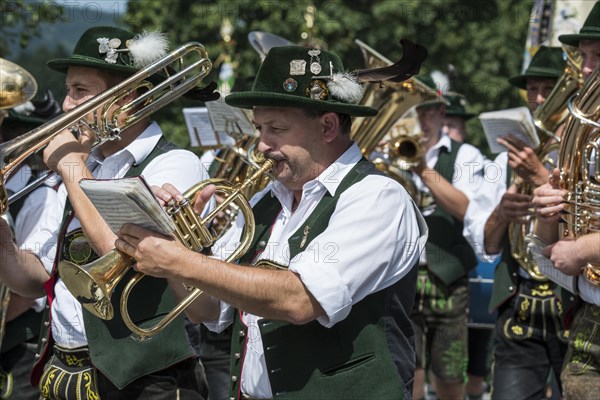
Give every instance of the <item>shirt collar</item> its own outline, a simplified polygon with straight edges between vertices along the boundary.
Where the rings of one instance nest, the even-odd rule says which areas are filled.
[[[436,145],[432,147],[442,149],[440,148],[444,147],[449,151],[451,151],[451,147],[452,143],[451,138],[446,134],[442,132],[440,135],[440,139]]]
[[[303,188],[303,192],[311,191],[318,187],[322,187],[332,195],[334,195],[342,180],[360,159],[362,155],[356,143],[352,143],[352,145],[333,163],[327,168],[316,178],[304,184]],[[272,194],[281,199],[289,197],[291,193],[281,182],[275,181],[273,184]]]
[[[140,165],[154,148],[162,136],[162,132],[159,126],[156,122],[152,122],[134,141],[124,148],[106,158],[118,157],[125,152],[129,153],[133,157],[134,165]],[[91,160],[101,164],[107,160],[102,160],[98,148],[90,156]]]

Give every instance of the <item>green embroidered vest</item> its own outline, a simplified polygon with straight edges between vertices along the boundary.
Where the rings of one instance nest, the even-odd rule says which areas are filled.
[[[470,245],[463,235],[463,223],[438,205],[431,215],[425,217],[429,230],[429,234],[426,246],[428,269],[439,278],[448,286],[466,275],[470,269],[475,268],[477,264],[477,259]],[[444,179],[451,183],[453,179],[456,157],[461,144],[453,140],[450,151],[444,147],[440,150],[438,160],[434,168]]]
[[[408,316],[414,300],[417,268],[412,268],[411,272],[395,285],[370,295],[355,305],[347,318],[330,328],[325,328],[316,321],[301,325],[296,325],[283,321],[264,319],[258,321],[271,388],[275,398],[298,399],[346,399],[350,398],[373,399],[404,399],[411,389],[414,366],[413,330]],[[307,220],[289,239],[290,257],[295,257],[308,247],[311,241],[326,229],[341,194],[349,187],[370,174],[379,173],[372,164],[363,159],[345,176],[333,197],[328,192]],[[271,226],[281,207],[277,198],[267,194],[252,208],[256,218],[256,230],[250,251],[239,261],[243,264],[251,262],[257,251],[261,251],[269,240]],[[240,398],[240,382],[242,365],[249,333],[236,311],[232,336],[230,397]],[[368,269],[368,260],[363,261]]]
[[[139,377],[164,369],[194,355],[185,331],[183,316],[179,317],[153,338],[141,342],[133,339],[129,330],[123,322],[120,311],[120,301],[123,288],[136,271],[131,268],[116,287],[111,297],[111,303],[115,312],[114,318],[108,321],[100,319],[83,309],[84,322],[92,364],[116,386],[121,389]],[[128,308],[133,321],[139,326],[146,328],[154,325],[178,304],[166,280],[145,276],[130,295]],[[135,165],[127,172],[126,176],[140,175],[149,162],[158,156],[176,147],[162,138],[157,145],[141,164]],[[49,321],[50,311],[46,306],[38,348],[40,354],[45,354],[49,343],[50,325]],[[32,372],[32,383],[37,384],[35,380],[37,373]],[[65,208],[65,216],[70,212]],[[62,255],[58,254],[57,260],[61,259]],[[64,218],[63,225],[68,220]],[[63,246],[58,246],[60,252]]]

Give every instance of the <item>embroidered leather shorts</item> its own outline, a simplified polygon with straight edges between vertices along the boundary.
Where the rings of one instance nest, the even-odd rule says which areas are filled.
[[[552,330],[551,333],[566,341],[566,337],[561,322],[561,304],[555,294],[555,289],[556,285],[550,282],[538,282],[529,280],[521,282],[519,286],[519,292],[516,298],[512,316],[506,319],[502,327],[502,332],[505,337],[512,340],[525,340],[537,336],[545,339],[548,334],[548,330]]]
[[[67,349],[54,345],[54,353],[46,365],[39,384],[41,399],[63,400],[70,399],[95,400],[99,400],[96,371],[92,365],[89,353],[87,348]]]
[[[423,267],[420,267],[417,283],[417,289],[416,298],[411,315],[415,331],[416,359],[416,368],[429,368],[437,378],[444,382],[463,382],[466,376],[467,358],[467,343],[468,281],[467,277],[462,278],[448,287]]]
[[[600,306],[585,303],[582,308],[578,310],[571,328],[567,353],[565,359],[561,378],[566,399],[596,399],[600,390]]]

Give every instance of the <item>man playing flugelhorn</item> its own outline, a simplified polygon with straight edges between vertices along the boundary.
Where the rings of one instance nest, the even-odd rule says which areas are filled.
[[[29,298],[47,297],[37,364],[32,373],[32,384],[39,383],[42,398],[79,399],[189,398],[202,399],[206,393],[205,378],[190,346],[181,320],[174,323],[150,341],[139,342],[132,339],[118,312],[112,320],[105,321],[89,313],[67,289],[56,269],[58,261],[67,259],[83,265],[113,249],[115,236],[79,187],[79,181],[84,178],[107,179],[141,175],[151,184],[160,185],[169,181],[182,190],[209,177],[196,156],[167,142],[158,125],[144,117],[123,130],[119,140],[110,141],[90,152],[91,135],[88,129],[82,129],[79,141],[66,129],[54,137],[44,151],[44,162],[61,176],[63,183],[58,192],[59,202],[41,219],[39,233],[28,238],[21,250],[11,243],[6,224],[1,225],[0,238],[4,247],[0,277],[14,291]],[[115,86],[147,65],[165,56],[168,45],[163,34],[154,32],[138,35],[113,27],[94,27],[83,33],[70,57],[48,61],[48,67],[66,74],[67,95],[62,108],[67,112]],[[132,298],[131,309],[137,309],[137,320],[151,319],[172,307],[174,300],[165,280],[147,279]],[[113,107],[122,106],[140,95],[140,90],[130,90]],[[117,116],[120,123],[131,114],[131,109]],[[210,89],[204,100],[215,99]],[[161,79],[156,72],[149,80]],[[95,116],[87,115],[87,123]],[[120,296],[114,296],[114,301],[119,301]]]
[[[294,46],[271,48],[262,64],[251,91],[231,94],[224,100],[234,107],[253,108],[253,122],[260,133],[259,151],[277,164],[271,171],[276,180],[251,199],[256,228],[250,249],[237,264],[224,262],[188,250],[175,241],[135,225],[127,224],[120,230],[117,248],[137,259],[136,268],[146,274],[167,277],[201,289],[206,293],[186,310],[191,319],[204,321],[213,330],[221,330],[233,323],[230,392],[231,398],[349,399],[409,399],[414,367],[413,331],[408,316],[413,303],[417,263],[427,235],[427,229],[414,203],[401,185],[381,173],[361,155],[360,149],[350,138],[351,116],[375,116],[377,110],[359,104],[363,91],[355,76],[346,73],[338,57],[328,51]],[[226,253],[239,239],[244,227],[240,218],[213,250]],[[155,192],[165,201],[181,196],[171,186]],[[198,198],[203,201],[212,194],[208,189]],[[181,296],[186,291],[180,283]]]

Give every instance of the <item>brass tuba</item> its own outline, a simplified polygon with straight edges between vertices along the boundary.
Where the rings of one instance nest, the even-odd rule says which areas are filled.
[[[65,129],[84,126],[96,133],[96,146],[110,140],[119,140],[121,132],[181,96],[195,89],[202,79],[210,72],[212,65],[204,46],[196,42],[190,42],[181,46],[160,59],[150,64],[116,86],[103,92],[66,113],[21,136],[0,145],[0,214],[6,213],[9,201],[4,185],[9,174],[30,155],[45,147],[56,135]],[[112,110],[113,106],[130,93],[139,89],[146,90],[130,102]],[[162,76],[163,80],[155,86],[146,79],[153,76]],[[121,125],[118,120],[119,114],[132,112]],[[94,121],[88,122],[83,118],[93,112]],[[46,177],[36,184],[42,184]]]
[[[183,194],[184,200],[168,207],[167,212],[173,219],[176,226],[175,237],[190,250],[199,251],[209,248],[215,243],[218,237],[208,227],[215,216],[223,212],[231,204],[235,204],[245,217],[245,229],[239,245],[225,261],[230,262],[236,260],[246,252],[254,235],[255,225],[251,207],[243,194],[251,186],[261,179],[261,177],[275,165],[275,161],[267,158],[257,171],[249,178],[240,184],[236,185],[221,179],[210,179],[194,185]],[[100,318],[109,320],[114,317],[114,310],[110,299],[115,287],[135,263],[134,259],[115,249],[95,261],[83,266],[67,261],[61,261],[58,266],[59,272],[67,288],[83,305],[89,311]],[[150,328],[141,328],[132,321],[128,311],[128,299],[133,287],[145,276],[139,272],[125,285],[120,302],[121,315],[126,326],[133,332],[132,337],[138,340],[144,340],[150,338],[161,331],[192,303],[204,291],[194,287],[187,296],[157,324]],[[201,218],[195,214],[193,207],[196,197],[205,187],[211,184],[217,186],[217,192],[223,194],[224,200],[205,217]]]
[[[540,144],[535,153],[543,164],[549,171],[556,167],[556,153],[559,148],[561,140],[555,133],[568,116],[567,102],[577,91],[582,84],[581,67],[582,58],[577,49],[571,46],[563,45],[564,52],[567,56],[567,61],[563,73],[544,103],[535,110],[533,117],[536,129],[540,137]],[[516,260],[521,267],[525,269],[534,280],[541,281],[547,281],[546,277],[540,270],[527,249],[526,236],[534,231],[535,218],[531,217],[524,224],[510,223],[508,231],[512,257]],[[532,195],[534,188],[531,184],[523,181],[516,172],[512,170],[511,184],[517,184],[520,193]]]
[[[565,200],[566,206],[561,217],[559,234],[564,237],[572,237],[576,238],[583,235],[600,232],[600,79],[600,68],[596,67],[594,71],[588,78],[577,96],[569,100],[568,105],[570,115],[567,120],[559,153],[560,187],[567,190],[567,195]],[[584,269],[584,275],[588,281],[596,286],[600,285],[600,265],[587,264]]]
[[[416,201],[418,197],[418,191],[409,173],[404,169],[400,167],[404,162],[411,163],[422,154],[422,149],[418,139],[411,135],[402,134],[407,129],[401,130],[384,145],[379,154],[373,154],[377,147],[392,131],[397,122],[413,107],[424,102],[437,99],[439,94],[413,76],[400,81],[392,80],[369,82],[360,104],[375,108],[379,111],[377,116],[372,118],[359,117],[354,120],[352,127],[351,136],[360,148],[363,155],[374,163],[378,169],[386,173],[403,185]],[[360,48],[367,68],[381,68],[392,65],[391,61],[361,41],[357,39],[355,41]],[[406,52],[409,48],[406,41],[401,41]],[[426,50],[421,61],[426,57]]]

